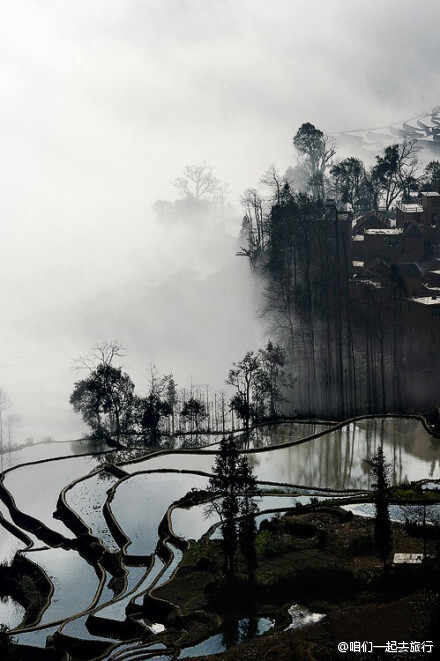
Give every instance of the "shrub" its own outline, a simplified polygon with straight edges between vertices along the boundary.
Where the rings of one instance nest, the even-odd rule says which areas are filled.
[[[348,553],[353,556],[366,555],[370,555],[374,553],[375,549],[374,540],[371,535],[366,534],[355,538],[350,544],[348,548]]]
[[[260,532],[257,533],[255,541],[256,552],[258,557],[262,557],[266,555],[274,554],[277,549],[277,545],[274,537],[270,530],[266,529],[260,529]]]

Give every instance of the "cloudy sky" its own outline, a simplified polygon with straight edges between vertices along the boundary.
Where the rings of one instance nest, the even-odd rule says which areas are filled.
[[[72,358],[100,339],[118,337],[132,348],[130,368],[140,388],[144,367],[152,361],[165,371],[175,370],[181,383],[186,376],[220,386],[231,361],[260,340],[258,326],[253,325],[246,269],[237,265],[231,235],[239,224],[238,196],[274,161],[283,169],[294,161],[290,140],[302,122],[310,121],[328,132],[382,126],[414,116],[440,103],[439,29],[440,9],[436,0],[355,2],[346,0],[92,0],[85,2],[42,0],[3,0],[0,9],[0,184],[1,252],[0,383],[25,421],[22,433],[30,436],[55,435],[77,427],[67,401],[75,376],[68,371]],[[214,164],[217,177],[231,185],[230,203],[235,207],[224,229],[163,227],[150,210],[156,199],[174,200],[177,193],[171,183],[185,165],[204,161]],[[225,306],[232,306],[240,320],[219,321]]]

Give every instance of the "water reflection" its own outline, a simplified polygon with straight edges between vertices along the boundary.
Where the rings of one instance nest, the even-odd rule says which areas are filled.
[[[49,624],[71,616],[84,610],[90,606],[96,594],[99,584],[98,578],[93,568],[75,551],[56,548],[50,548],[44,550],[24,552],[24,556],[42,568],[53,583],[54,592],[49,605],[43,614],[39,625]]]
[[[20,447],[13,447],[0,453],[0,472],[4,471],[16,466],[28,463],[61,457],[90,454],[101,452],[107,452],[111,450],[105,442],[100,440],[87,439],[83,439],[67,441],[54,441],[51,439],[37,443],[30,442]]]
[[[178,536],[186,540],[192,539],[199,540],[214,525],[220,523],[220,516],[215,512],[210,512],[208,516],[206,513],[206,504],[201,504],[186,508],[176,507],[172,510],[171,517],[171,526],[174,533]],[[256,503],[259,511],[272,511],[276,510],[283,511],[294,507],[299,503],[303,505],[309,504],[313,498],[318,501],[329,499],[335,499],[333,494],[330,496],[299,496],[293,497],[292,495],[278,496],[273,495],[260,497]],[[217,527],[210,537],[216,539],[221,538],[221,528]],[[257,515],[256,522],[260,521],[264,518],[270,518],[271,514]],[[345,498],[348,496],[344,495],[338,498]]]
[[[392,468],[392,484],[398,484],[406,480],[440,479],[440,442],[429,434],[418,420],[402,418],[372,418],[345,425],[337,430],[298,445],[282,447],[247,453],[257,479],[263,481],[307,486],[312,488],[349,489],[369,489],[371,485],[370,467],[369,463],[379,444],[383,446],[385,455]],[[211,472],[215,456],[208,452],[199,454],[189,452],[157,456],[139,463],[124,466],[124,470],[132,473],[142,470],[170,469]],[[277,424],[266,428],[271,437],[277,433]],[[282,423],[281,427],[285,430],[288,424]]]
[[[192,433],[169,438],[167,444],[163,446],[170,450],[183,449],[191,449],[208,447],[219,443],[223,436],[223,434],[213,433]]]
[[[210,637],[198,644],[190,647],[184,648],[181,652],[178,658],[180,659],[213,654],[218,654],[235,645],[240,644],[257,636],[271,629],[274,625],[274,621],[267,618],[248,617],[243,619],[233,618],[227,618],[223,623],[221,633]]]
[[[440,442],[429,435],[418,420],[395,418],[375,418],[352,423],[305,443],[289,447],[272,447],[298,440],[323,429],[323,425],[300,423],[283,423],[258,428],[249,441],[248,457],[259,480],[279,483],[303,485],[319,493],[319,489],[328,488],[340,490],[370,488],[370,467],[368,463],[379,444],[383,445],[387,460],[392,466],[393,484],[405,480],[440,479]],[[121,527],[132,539],[128,553],[147,554],[154,552],[158,539],[158,526],[168,507],[193,487],[206,488],[207,478],[192,474],[172,473],[140,474],[140,470],[166,469],[211,472],[215,456],[211,447],[199,453],[189,451],[152,457],[138,463],[122,465],[123,470],[134,475],[117,486],[111,507]],[[52,518],[59,492],[72,480],[100,467],[131,460],[157,449],[134,443],[125,449],[91,457],[81,457],[19,468],[8,474],[5,481],[20,507],[53,527],[61,524]],[[55,586],[54,600],[43,618],[43,622],[52,622],[54,618],[67,618],[91,604],[97,585],[97,578],[90,566],[72,552],[53,549],[26,555],[43,566],[53,579]],[[112,473],[103,471],[79,483],[68,492],[68,501],[78,511],[94,532],[114,548],[102,514],[102,507],[107,490],[118,479],[117,470]],[[227,628],[198,645],[183,650],[181,658],[224,651],[228,646],[261,633],[262,619],[229,620]],[[146,581],[137,588],[133,583],[138,577],[136,568],[130,570],[128,589],[113,610],[109,608],[107,614],[116,619],[125,617],[125,607],[130,600],[137,598],[156,577],[159,585],[168,579],[180,560],[181,554],[174,550],[175,557],[169,568],[160,573],[164,566],[159,562]],[[203,505],[186,510],[180,509],[173,512],[175,530],[184,537],[197,537],[212,524],[203,517]],[[100,451],[96,441],[47,444],[22,449],[21,458],[40,458],[44,453],[81,454]],[[292,497],[273,496],[261,499],[260,509],[272,507],[291,507],[295,502]],[[170,448],[200,446],[201,438],[183,437],[167,441]],[[0,529],[2,538],[1,550],[9,552],[17,543]],[[39,644],[47,635],[48,629],[34,635]],[[78,618],[77,635],[83,636],[84,622]],[[100,601],[102,606],[110,595],[108,591]],[[210,435],[205,438],[211,443],[218,439]],[[27,640],[32,634],[23,634],[22,641]],[[66,535],[71,536],[70,531],[60,528]]]
[[[403,523],[406,521],[420,523],[425,519],[427,524],[439,525],[440,521],[440,504],[412,505],[404,505],[390,504],[388,507],[389,514],[391,521]],[[362,503],[364,504],[343,505],[342,507],[356,515],[371,518],[375,517],[376,511],[374,503]]]
[[[4,528],[1,522],[1,516],[0,519],[0,564],[5,564],[10,565],[18,549],[22,549],[25,548],[25,544],[22,542],[14,535]],[[0,623],[2,622],[1,615],[0,617]]]
[[[173,436],[163,436],[159,443],[151,444],[146,444],[144,440],[131,438],[125,441],[125,447],[109,451],[104,442],[91,439],[82,443],[88,442],[91,454],[105,451],[106,453],[96,457],[98,465],[104,469],[108,468],[109,466],[143,458],[158,452],[185,449],[200,449],[213,447],[221,440],[222,435],[214,433],[197,433],[192,434],[185,434]],[[76,453],[83,453],[78,451],[78,445]]]
[[[173,554],[173,558],[171,563],[159,577],[157,581],[154,585],[155,589],[165,584],[171,577],[177,568],[180,563],[182,559],[183,555],[182,551],[174,547],[167,543],[166,546],[172,550]]]
[[[308,437],[328,429],[331,425],[323,423],[297,422],[286,422],[276,424],[262,425],[255,428],[248,434],[243,434],[237,437],[237,441],[242,449],[256,449],[292,443]]]
[[[9,596],[0,596],[0,623],[6,626],[10,629],[14,629],[20,625],[24,617],[25,613],[24,607]]]
[[[371,485],[370,466],[368,462],[376,452],[378,444],[382,444],[386,458],[392,469],[391,479],[394,485],[406,480],[415,480],[440,477],[440,443],[425,431],[423,426],[418,420],[397,418],[374,418],[346,425],[321,437],[293,447],[276,449],[270,452],[250,453],[249,459],[259,480],[275,481],[312,486],[316,488],[349,489],[368,489]]]
[[[55,633],[58,628],[58,625],[55,626],[38,629],[28,632],[18,634],[13,637],[22,645],[30,646],[35,647],[42,648],[46,647],[47,638]]]
[[[158,539],[158,526],[171,503],[181,498],[194,487],[201,489],[206,488],[207,479],[197,475],[173,473],[160,473],[154,474],[148,473],[136,474],[119,484],[115,492],[114,498],[111,503],[111,510],[118,523],[131,542],[127,550],[129,554],[142,555],[148,555],[154,552]]]
[[[130,583],[127,587],[127,590],[124,597],[118,599],[105,606],[97,612],[100,617],[115,621],[124,621],[126,618],[126,607],[138,590],[144,591],[147,586],[143,584],[149,576],[149,574],[144,567],[133,567],[130,571]],[[160,569],[160,561],[158,564],[158,569]],[[153,575],[155,575],[155,571],[153,566]]]
[[[56,507],[59,494],[66,485],[95,469],[97,465],[96,456],[85,455],[55,461],[44,464],[32,464],[18,467],[5,476],[4,485],[12,495],[18,508],[22,511],[38,519],[50,528],[59,532],[67,537],[72,537],[71,531],[60,521],[54,518],[53,514]]]
[[[65,498],[69,507],[80,516],[83,521],[90,529],[93,535],[101,539],[109,550],[114,551],[118,551],[119,547],[108,528],[103,512],[103,507],[107,497],[107,492],[119,479],[104,470],[92,476],[76,483],[66,491]]]

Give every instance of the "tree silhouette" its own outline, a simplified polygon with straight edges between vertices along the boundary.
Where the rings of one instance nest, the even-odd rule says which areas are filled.
[[[257,382],[257,388],[260,392],[263,400],[267,400],[267,412],[271,418],[276,418],[279,414],[279,407],[283,399],[282,391],[286,384],[284,368],[286,361],[286,351],[280,346],[275,344],[269,339],[267,345],[259,350],[260,364],[260,369]]]
[[[260,369],[260,357],[250,350],[245,355],[243,359],[237,363],[233,363],[233,367],[230,369],[226,383],[235,387],[237,391],[230,401],[231,409],[235,410],[238,416],[244,420],[246,432],[249,428],[250,420],[254,412],[253,400],[254,388],[258,378]]]
[[[258,494],[256,479],[246,455],[240,457],[239,468],[239,479],[241,492],[240,505],[240,515],[238,531],[239,544],[245,560],[247,568],[249,582],[252,584],[255,580],[255,571],[257,563],[256,550],[255,546],[256,530],[255,516],[258,510],[258,507],[255,499]]]
[[[205,510],[208,515],[213,511],[217,512],[220,518],[223,538],[224,570],[228,577],[233,578],[235,573],[235,557],[238,541],[237,525],[236,520],[240,512],[239,501],[240,480],[239,475],[240,455],[232,435],[228,437],[223,437],[220,443],[219,451],[216,457],[212,475],[209,481],[209,487],[215,497]]]
[[[232,435],[222,438],[209,483],[209,487],[213,494],[213,501],[205,508],[208,515],[214,511],[220,516],[223,539],[224,570],[229,579],[233,579],[235,575],[236,561],[236,553],[239,546],[242,551],[246,562],[249,580],[253,582],[256,565],[255,540],[255,516],[257,509],[255,498],[257,494],[256,481],[246,456],[241,456]]]
[[[310,123],[304,123],[298,130],[293,139],[293,144],[298,153],[302,155],[304,159],[304,164],[309,174],[309,186],[314,198],[322,200],[325,196],[325,174],[335,153],[334,145],[331,139],[323,132]]]
[[[134,385],[129,376],[119,368],[115,368],[111,364],[101,363],[86,379],[76,382],[70,400],[75,412],[81,413],[84,421],[91,427],[94,435],[114,437],[119,440],[121,435],[129,431],[132,420],[134,399]]]
[[[381,196],[387,212],[394,203],[403,195],[405,199],[409,197],[410,192],[417,189],[417,161],[416,154],[420,149],[415,140],[404,140],[402,144],[397,144],[386,146],[381,156],[376,156],[376,164],[371,171],[371,179],[379,185]]]
[[[385,456],[381,445],[379,445],[375,454],[370,461],[372,473],[376,480],[372,485],[376,510],[374,529],[374,536],[377,555],[384,564],[384,569],[387,570],[387,561],[391,553],[392,545],[391,525],[390,521],[388,508],[390,493],[390,483],[389,481],[390,467],[386,462]]]
[[[150,369],[148,392],[144,397],[135,397],[135,404],[138,423],[142,432],[146,440],[153,443],[159,441],[162,433],[163,421],[173,415],[175,405],[177,400],[175,383],[172,374],[164,375],[160,375],[155,366],[151,364]]]
[[[183,420],[189,422],[191,432],[195,431],[198,432],[201,424],[207,417],[206,407],[202,401],[192,396],[188,401],[185,402],[180,412],[180,415]]]

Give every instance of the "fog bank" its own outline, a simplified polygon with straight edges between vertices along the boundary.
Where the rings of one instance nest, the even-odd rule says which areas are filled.
[[[23,418],[22,437],[73,433],[82,426],[67,403],[75,378],[69,371],[71,360],[97,342],[117,337],[131,348],[124,363],[141,388],[144,368],[152,361],[163,371],[174,371],[177,381],[209,382],[219,388],[231,363],[261,341],[246,263],[235,256],[241,212],[237,201],[243,189],[254,184],[272,161],[283,170],[295,161],[290,140],[302,122],[309,121],[329,132],[389,125],[439,103],[438,39],[437,27],[440,10],[434,0],[426,0],[415,10],[410,2],[286,1],[275,3],[245,0],[221,2],[148,0],[73,2],[5,0],[1,7],[0,112],[2,140],[0,159],[2,246],[0,289],[0,383]],[[221,223],[194,226],[161,224],[151,210],[156,199],[175,200],[177,192],[171,183],[187,164],[197,164],[205,159],[215,167],[215,176],[230,184],[229,207]]]

